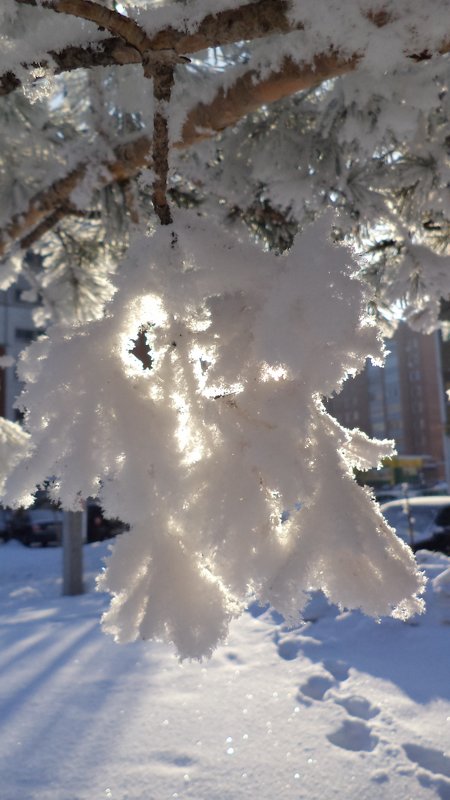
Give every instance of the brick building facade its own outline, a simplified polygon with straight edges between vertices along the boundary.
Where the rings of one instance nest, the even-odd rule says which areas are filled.
[[[389,352],[384,369],[368,363],[364,371],[346,383],[342,391],[327,403],[328,410],[344,425],[350,428],[358,427],[369,435],[379,438],[395,439],[398,455],[423,455],[429,457],[428,473],[425,477],[427,483],[446,478],[445,434],[446,430],[446,400],[443,377],[441,336],[438,332],[426,336],[412,330],[404,323],[400,323],[394,337],[385,342]],[[450,383],[450,347],[448,355],[449,379]]]

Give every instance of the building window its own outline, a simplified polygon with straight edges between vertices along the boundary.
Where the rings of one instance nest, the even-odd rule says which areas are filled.
[[[27,291],[23,288],[16,288],[14,291],[14,302],[28,306],[32,304],[27,300],[25,300],[23,296],[25,291]]]
[[[25,342],[30,342],[34,340],[42,332],[35,329],[15,328],[15,338],[20,341]]]

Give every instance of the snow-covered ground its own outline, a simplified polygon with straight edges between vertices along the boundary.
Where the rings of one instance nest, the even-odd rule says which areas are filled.
[[[108,548],[106,544],[85,546],[87,593],[79,598],[61,597],[61,551],[57,549],[26,549],[16,542],[0,545],[0,799],[5,800],[160,800],[183,797],[195,800],[304,800],[411,800],[450,799],[450,579],[445,573],[450,564],[445,556],[423,553],[418,556],[428,576],[427,614],[408,624],[390,619],[377,623],[357,613],[338,613],[317,595],[307,608],[307,621],[298,629],[288,631],[270,610],[254,609],[233,624],[228,644],[220,648],[209,662],[180,664],[168,646],[145,642],[118,646],[100,631],[99,620],[108,598],[94,591],[94,577]]]

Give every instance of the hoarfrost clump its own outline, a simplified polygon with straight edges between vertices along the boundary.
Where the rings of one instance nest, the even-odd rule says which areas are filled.
[[[28,434],[23,430],[19,424],[0,417],[0,491],[4,488],[7,476],[11,469],[15,467],[26,455],[29,451],[30,438]],[[4,363],[0,366],[4,367],[9,365]],[[3,357],[2,361],[6,361],[7,357]]]
[[[7,23],[14,19],[17,13],[17,6],[14,0],[3,0],[2,7],[0,10],[0,23]]]
[[[22,84],[22,89],[26,98],[33,104],[46,98],[50,98],[55,91],[54,79],[50,71],[39,67],[36,67],[29,72],[28,80],[24,80]]]
[[[361,369],[367,356],[378,362],[384,353],[377,331],[364,314],[368,300],[349,252],[328,242],[331,221],[327,216],[303,232],[288,255],[273,257],[246,241],[239,241],[188,212],[177,212],[174,225],[136,238],[117,280],[117,290],[102,319],[73,327],[58,325],[29,348],[21,363],[21,377],[28,383],[20,401],[34,448],[9,477],[4,498],[11,503],[30,503],[37,484],[54,475],[52,493],[67,507],[78,508],[80,498],[98,494],[108,516],[121,516],[132,529],[118,540],[99,585],[114,595],[103,626],[120,641],[158,636],[173,641],[181,657],[206,656],[226,634],[229,621],[252,597],[271,602],[290,619],[297,617],[311,590],[321,587],[332,601],[377,616],[392,613],[404,617],[421,610],[423,581],[410,551],[386,524],[371,496],[353,480],[352,466],[377,462],[391,451],[391,442],[370,442],[362,433],[344,430],[325,410],[320,397],[339,390],[346,375]],[[136,339],[145,335],[152,366],[150,370],[134,354]],[[51,364],[53,380],[49,387],[46,366]],[[74,414],[66,415],[69,401]]]

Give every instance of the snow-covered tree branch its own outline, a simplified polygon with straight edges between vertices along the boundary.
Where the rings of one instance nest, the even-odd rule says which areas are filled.
[[[61,13],[70,14],[92,21],[116,34],[121,32],[122,38],[102,39],[95,45],[89,43],[83,48],[70,47],[63,51],[37,55],[35,60],[47,68],[55,61],[54,74],[73,69],[112,65],[141,64],[143,52],[171,50],[178,54],[190,54],[213,47],[223,47],[236,41],[251,40],[304,29],[304,22],[289,17],[287,4],[265,0],[207,16],[195,25],[195,33],[181,32],[170,26],[149,37],[131,20],[89,0],[57,0],[44,4],[45,8]],[[335,46],[313,55],[308,61],[296,61],[289,50],[278,67],[262,77],[260,68],[239,72],[231,86],[228,76],[225,87],[219,86],[209,102],[197,103],[187,111],[177,146],[189,146],[204,137],[208,137],[233,125],[243,117],[263,106],[353,70],[364,57],[364,53],[345,49],[341,55]],[[86,173],[86,164],[79,165],[43,192],[33,197],[28,208],[21,208],[0,233],[0,253],[4,252],[7,241],[20,241],[24,236],[26,248],[30,243],[29,236],[36,223],[46,219],[45,232],[51,227],[53,219],[60,220],[68,207],[67,198]],[[148,140],[140,140],[123,153],[119,151],[116,163],[105,162],[98,181],[102,183],[133,176],[148,160]],[[404,44],[403,56],[416,62],[427,60],[432,56],[424,37],[422,48],[410,31],[410,42]],[[381,29],[398,21],[394,15],[368,13],[366,17],[369,25]],[[19,79],[10,69],[0,81],[5,94],[20,85]],[[435,50],[442,55],[450,49],[450,37],[440,35]],[[20,0],[20,4],[36,6],[35,0]],[[112,172],[109,181],[104,176]],[[39,227],[36,236],[42,235]],[[27,69],[22,63],[20,70]]]
[[[392,613],[403,618],[420,610],[423,581],[411,554],[385,522],[370,495],[353,481],[353,468],[377,464],[393,447],[340,427],[322,403],[366,362],[384,358],[376,317],[400,301],[412,321],[435,325],[441,297],[449,296],[448,99],[450,10],[447,3],[401,0],[395,4],[337,0],[238,3],[234,0],[197,0],[193,3],[97,2],[90,0],[7,0],[0,12],[1,133],[1,285],[8,286],[22,269],[43,301],[36,318],[48,331],[24,353],[19,369],[26,388],[18,401],[28,432],[4,486],[4,500],[12,505],[29,504],[37,487],[50,480],[52,496],[73,510],[85,496],[98,496],[109,515],[121,517],[132,529],[120,539],[101,582],[114,596],[104,624],[119,640],[155,636],[171,639],[182,656],[206,655],[226,633],[228,622],[253,596],[274,604],[289,620],[298,615],[309,591],[321,587],[333,601],[377,616]],[[136,358],[136,340],[147,349],[147,359]],[[40,256],[32,274],[27,261],[30,252]]]
[[[352,69],[353,62],[347,62],[337,69],[334,56],[320,56],[315,59],[312,72],[310,66],[306,69],[287,58],[279,71],[273,71],[265,80],[258,79],[258,74],[252,70],[247,71],[226,89],[220,88],[212,101],[208,103],[200,102],[188,111],[184,120],[179,138],[172,143],[174,148],[186,148],[204,139],[208,139],[239,121],[243,117],[265,105],[321,83],[328,78]],[[86,160],[76,165],[70,172],[30,198],[28,205],[13,215],[0,232],[0,255],[4,254],[17,243],[25,250],[41,237],[42,229],[37,225],[44,225],[44,233],[53,227],[53,215],[57,214],[58,222],[70,209],[69,199],[72,193],[82,182],[88,172],[90,161],[95,162],[98,156],[97,141],[85,150]],[[116,147],[113,158],[96,167],[98,174],[98,186],[107,185],[129,178],[134,178],[144,166],[149,166],[151,162],[151,140],[144,135]]]

